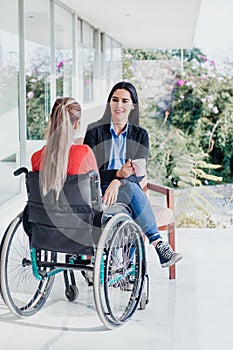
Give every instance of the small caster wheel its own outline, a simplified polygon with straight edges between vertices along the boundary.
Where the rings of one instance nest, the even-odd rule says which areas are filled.
[[[70,301],[73,301],[77,299],[78,299],[79,295],[79,291],[77,287],[74,285],[70,285],[66,288],[65,293],[66,298]]]
[[[141,296],[141,297],[139,305],[139,309],[141,310],[145,310],[147,302],[147,297],[145,292],[143,292]]]

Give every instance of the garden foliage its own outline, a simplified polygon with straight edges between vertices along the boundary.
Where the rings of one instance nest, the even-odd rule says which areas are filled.
[[[213,198],[218,196],[211,188],[202,185],[213,185],[222,182],[233,182],[233,83],[232,76],[221,73],[217,68],[214,61],[209,59],[198,48],[192,50],[184,50],[183,70],[174,72],[176,80],[173,88],[171,101],[164,111],[160,109],[152,99],[144,100],[141,106],[141,125],[148,130],[150,137],[150,152],[148,174],[150,178],[154,178],[157,182],[180,189],[192,189],[188,204],[192,214],[188,213],[180,220],[182,225],[191,224],[199,225],[215,226],[210,214],[214,212],[216,208],[206,199],[210,194]],[[124,79],[135,82],[139,88],[139,96],[142,88],[139,82],[132,78],[132,65],[134,60],[161,59],[180,59],[180,51],[174,50],[167,51],[147,50],[131,50],[124,50]]]

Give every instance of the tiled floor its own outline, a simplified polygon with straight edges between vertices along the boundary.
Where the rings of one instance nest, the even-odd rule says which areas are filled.
[[[168,281],[168,270],[160,268],[158,259],[152,246],[147,246],[150,278],[150,301],[145,311],[138,310],[132,319],[124,326],[112,331],[107,331],[102,325],[96,313],[93,298],[92,288],[87,286],[81,276],[77,273],[80,290],[80,298],[77,302],[71,303],[67,301],[64,296],[63,280],[59,274],[56,278],[55,284],[48,302],[40,312],[31,318],[19,319],[12,315],[0,298],[0,348],[11,350],[59,350],[77,348],[84,350],[94,349],[99,350],[105,349],[166,350],[232,350],[233,338],[232,326],[233,322],[233,280],[232,276],[233,256],[233,228],[229,227],[225,229],[177,229],[177,246],[183,254],[184,258],[177,264],[177,280]],[[4,228],[0,220],[1,236]]]

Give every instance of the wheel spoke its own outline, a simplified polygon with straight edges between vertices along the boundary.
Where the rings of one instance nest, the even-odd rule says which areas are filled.
[[[99,316],[106,327],[111,329],[120,326],[126,322],[131,318],[135,311],[139,302],[145,274],[145,251],[140,229],[132,220],[128,215],[122,214],[118,214],[110,220],[104,229],[98,244],[95,262],[94,275],[94,293],[96,305]]]
[[[5,233],[2,243],[1,264],[1,287],[4,301],[12,312],[21,316],[29,316],[37,312],[43,306],[49,295],[53,283],[54,277],[47,278],[41,281],[37,280],[34,276],[32,270],[31,261],[29,240],[23,228],[22,219],[21,215],[14,220]]]

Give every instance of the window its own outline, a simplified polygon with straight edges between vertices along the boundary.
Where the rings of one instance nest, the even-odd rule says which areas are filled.
[[[56,52],[55,50],[56,64],[56,96],[72,96],[72,61],[73,27],[73,18],[71,13],[62,8],[55,4],[55,44]]]
[[[94,41],[95,35],[95,30],[86,22],[82,21],[82,27],[81,31],[82,35],[82,45],[79,50],[79,62],[81,63],[79,66],[80,70],[79,74],[81,75],[81,79],[83,82],[83,100],[84,104],[91,104],[94,100],[94,66],[95,48]]]
[[[18,20],[18,1],[14,0],[1,0],[0,23],[0,122],[1,126],[0,131],[0,171],[1,175],[0,190],[0,204],[15,196],[20,190],[20,179],[13,176],[13,171],[20,165],[19,140],[19,113],[18,102],[19,98],[18,93],[19,63],[19,53]]]
[[[112,42],[110,37],[106,36],[105,39],[105,52],[106,70],[106,85],[107,91],[111,91],[110,90],[112,86]]]
[[[46,0],[25,0],[25,56],[26,60],[25,64],[26,68],[26,102],[27,124],[27,139],[36,140],[40,140],[44,138],[45,131],[47,127],[48,119],[50,111],[50,48],[49,35],[50,31],[49,14],[49,2]]]
[[[122,74],[122,54],[121,45],[117,42],[114,40],[112,40],[112,47],[113,45],[112,52],[112,83],[114,84],[119,81],[121,80]]]

